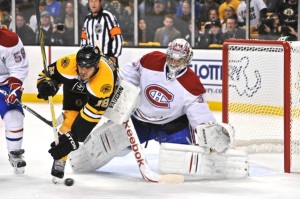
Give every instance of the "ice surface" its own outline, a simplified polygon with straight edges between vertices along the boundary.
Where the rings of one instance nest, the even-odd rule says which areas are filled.
[[[31,199],[35,198],[42,199],[49,198],[58,199],[97,198],[101,199],[110,198],[182,198],[186,199],[190,198],[211,199],[219,198],[222,199],[263,199],[276,198],[280,199],[285,198],[289,199],[300,198],[300,174],[287,174],[283,173],[283,158],[281,154],[260,154],[250,155],[250,175],[247,179],[231,180],[199,180],[187,181],[182,184],[169,184],[149,183],[144,181],[141,177],[134,158],[131,153],[124,157],[118,157],[96,172],[88,174],[73,174],[71,169],[67,163],[65,178],[74,178],[75,184],[70,187],[64,185],[62,181],[55,185],[51,182],[52,178],[50,171],[52,164],[52,158],[48,153],[49,145],[54,139],[53,133],[52,129],[29,113],[25,111],[26,117],[25,121],[23,146],[27,163],[25,174],[21,175],[17,175],[13,173],[13,168],[9,165],[5,140],[5,136],[3,124],[0,124],[0,130],[1,134],[0,143],[0,199],[12,199],[10,198]],[[151,141],[145,151],[148,162],[153,170],[157,170],[157,165],[158,144]],[[51,118],[48,104],[24,103],[47,118]],[[56,104],[56,115],[60,113],[61,106]],[[220,112],[215,114],[219,120],[221,117]]]

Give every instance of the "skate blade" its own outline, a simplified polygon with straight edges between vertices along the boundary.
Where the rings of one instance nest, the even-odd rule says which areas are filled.
[[[56,184],[58,183],[58,178],[54,177],[53,176],[52,181],[55,185]]]
[[[18,168],[14,168],[14,173],[17,174],[24,174],[25,170],[25,167],[20,167]]]

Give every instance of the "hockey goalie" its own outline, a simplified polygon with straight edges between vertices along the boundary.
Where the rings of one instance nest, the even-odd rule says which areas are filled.
[[[158,171],[162,174],[176,174],[199,179],[243,178],[248,176],[248,157],[245,151],[233,149],[234,135],[234,128],[228,124],[218,123],[205,102],[205,90],[196,74],[187,66],[191,61],[193,53],[189,43],[182,39],[177,39],[170,43],[167,49],[167,53],[151,52],[132,62],[120,67],[120,76],[122,80],[111,101],[109,106],[104,115],[109,121],[105,123],[101,121],[94,129],[77,150],[70,153],[69,157],[73,172],[85,172],[94,171],[100,168],[116,156],[123,155],[131,148],[140,167],[145,165],[144,157],[139,147],[141,143],[146,143],[150,140],[154,140],[160,143],[158,163]],[[144,172],[140,169],[143,177],[149,179]]]

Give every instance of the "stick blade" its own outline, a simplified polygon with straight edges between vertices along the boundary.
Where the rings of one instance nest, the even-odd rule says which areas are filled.
[[[182,184],[184,181],[184,177],[183,175],[175,174],[165,174],[160,176],[162,177],[161,178],[159,182],[161,183],[170,184]]]

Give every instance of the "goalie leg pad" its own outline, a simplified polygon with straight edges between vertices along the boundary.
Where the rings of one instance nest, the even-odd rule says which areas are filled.
[[[74,151],[69,154],[69,161],[74,172],[80,173],[83,172],[89,172],[94,171],[105,165],[107,163],[130,145],[123,125],[117,125],[110,121],[97,128],[95,128],[85,140],[83,144],[81,144],[78,150]]]
[[[210,153],[208,149],[197,146],[185,145],[178,144],[162,143],[160,149],[158,168],[159,172],[163,174],[179,174],[191,177],[198,179],[219,179],[240,178],[244,178],[248,176],[248,156],[246,152],[241,150],[231,149],[222,154]]]

